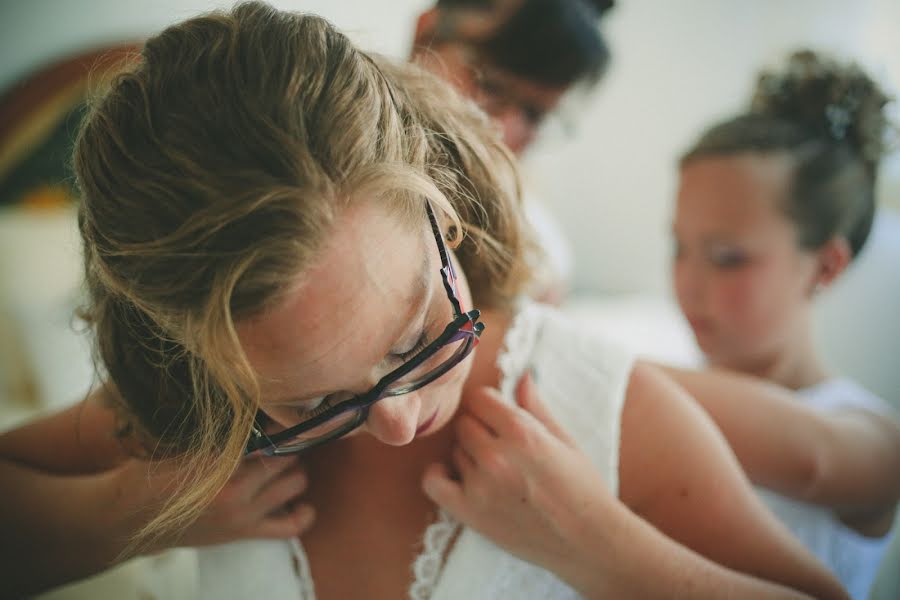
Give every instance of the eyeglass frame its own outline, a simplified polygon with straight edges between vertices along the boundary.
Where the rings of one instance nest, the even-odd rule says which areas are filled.
[[[413,392],[433,382],[460,364],[477,344],[485,324],[478,322],[480,311],[475,308],[463,314],[456,284],[457,278],[433,210],[426,201],[426,210],[437,245],[442,265],[440,271],[444,288],[453,307],[454,317],[439,336],[409,360],[385,375],[367,392],[348,398],[318,415],[275,434],[266,434],[255,419],[244,455],[258,451],[270,456],[296,454],[341,437],[361,426],[367,420],[370,408],[380,400]],[[411,387],[400,388],[396,393],[386,394],[387,388],[430,358],[443,347],[466,337],[470,337],[468,349],[460,356],[454,356],[455,360],[442,364],[422,380],[411,383]],[[339,427],[329,434],[300,447],[279,448],[278,444],[322,425],[334,418],[352,410],[357,412],[357,417],[347,423],[345,428]]]

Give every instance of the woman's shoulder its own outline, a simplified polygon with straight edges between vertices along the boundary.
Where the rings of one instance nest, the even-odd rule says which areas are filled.
[[[498,366],[501,372],[501,395],[509,402],[514,402],[516,382],[527,371],[531,371],[541,397],[556,420],[571,436],[596,466],[613,493],[618,489],[618,455],[621,415],[634,361],[633,353],[620,344],[603,336],[598,332],[579,327],[578,323],[552,307],[527,301],[520,304],[518,312],[506,335],[504,349],[498,357]]]
[[[506,380],[528,368],[534,372],[538,380],[563,378],[583,382],[590,387],[598,377],[616,381],[627,379],[633,367],[635,356],[634,352],[613,338],[594,328],[587,328],[555,307],[524,299],[518,304],[515,318],[506,333],[498,364]]]

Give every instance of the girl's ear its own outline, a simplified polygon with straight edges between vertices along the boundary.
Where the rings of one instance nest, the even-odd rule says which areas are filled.
[[[819,266],[815,284],[817,289],[828,287],[841,275],[848,266],[852,258],[852,252],[848,242],[843,236],[834,236],[820,248],[817,252]]]

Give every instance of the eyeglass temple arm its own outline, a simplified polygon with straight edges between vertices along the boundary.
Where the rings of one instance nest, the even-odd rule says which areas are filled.
[[[455,286],[456,276],[448,253],[443,239],[443,235],[438,225],[436,217],[430,203],[426,203],[426,208],[429,220],[437,243],[442,265],[440,269],[444,286],[454,308],[455,316],[462,314],[462,310]]]

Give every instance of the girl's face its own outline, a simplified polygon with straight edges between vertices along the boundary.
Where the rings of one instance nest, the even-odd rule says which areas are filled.
[[[810,298],[818,276],[818,264],[815,254],[798,249],[795,227],[777,207],[787,191],[791,166],[787,156],[748,154],[697,159],[682,168],[674,223],[675,251],[673,273],[675,290],[682,311],[689,322],[699,346],[713,364],[740,370],[751,370],[783,349],[805,330]]]
[[[421,225],[407,225],[374,202],[365,202],[348,208],[338,219],[320,255],[281,302],[259,316],[239,323],[237,331],[244,349],[262,384],[262,410],[283,428],[306,420],[327,395],[348,392],[357,394],[369,391],[382,377],[398,367],[443,331],[455,314],[440,277],[440,257],[430,225],[424,214]],[[471,366],[471,356],[438,379],[414,392],[377,401],[371,408],[367,422],[351,434],[366,432],[388,445],[401,445],[442,428],[457,410],[463,384]],[[459,282],[458,291],[463,310],[471,309],[471,297],[463,274],[455,262]]]

